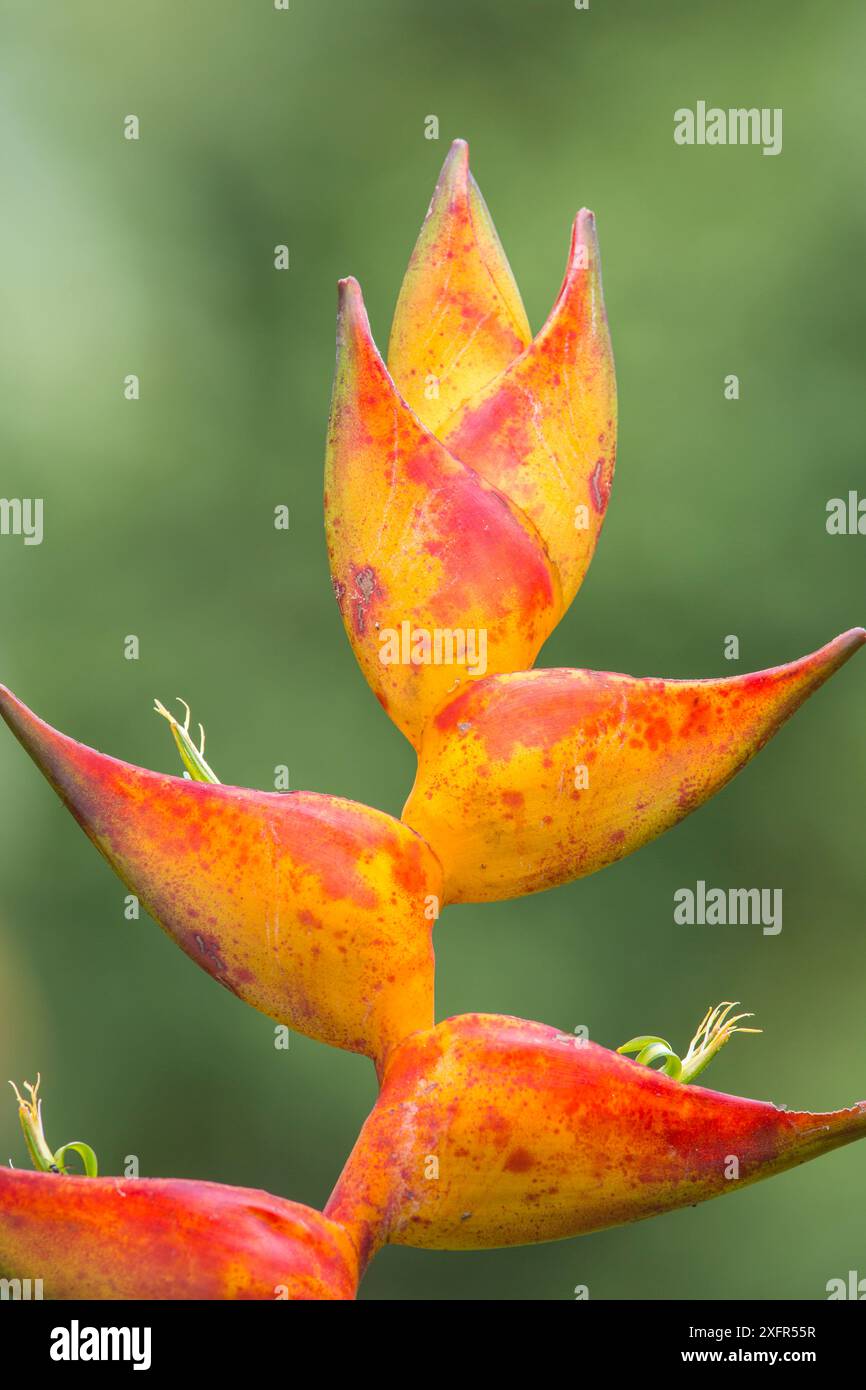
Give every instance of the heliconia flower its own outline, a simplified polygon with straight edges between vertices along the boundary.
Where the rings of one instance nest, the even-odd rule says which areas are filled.
[[[594,1044],[538,1023],[491,1015],[469,1015],[451,1019],[407,1039],[390,1057],[380,1095],[325,1209],[326,1215],[359,1230],[362,1264],[384,1243],[444,1249],[479,1249],[570,1237],[644,1218],[731,1192],[866,1136],[866,1100],[844,1110],[814,1115],[687,1085]]]
[[[356,1296],[359,1258],[352,1237],[341,1225],[310,1208],[260,1191],[189,1180],[69,1177],[0,1167],[0,1271],[6,1278],[42,1280],[42,1295],[49,1299],[351,1300]]]
[[[352,647],[370,686],[392,719],[416,746],[431,711],[469,675],[529,666],[562,612],[558,582],[533,525],[494,487],[449,454],[401,399],[374,345],[357,282],[341,281],[337,368],[328,437],[325,490],[326,533],[334,588]],[[448,632],[452,651],[436,660],[434,635]],[[463,653],[453,647],[455,633],[463,635]]]
[[[332,579],[352,648],[375,695],[415,746],[432,711],[465,680],[528,667],[571,601],[590,562],[607,504],[615,458],[616,392],[593,215],[584,209],[575,221],[565,279],[548,321],[532,341],[520,297],[477,185],[469,173],[467,147],[458,140],[446,161],[401,290],[391,334],[388,371],[374,345],[356,281],[342,281],[337,362],[326,463],[325,514]],[[448,649],[435,653],[436,634],[448,634]],[[475,643],[464,656],[456,641]]]
[[[785,666],[720,680],[663,680],[589,671],[529,669],[578,589],[594,552],[610,494],[616,451],[616,384],[593,213],[577,213],[562,287],[547,321],[533,339],[516,284],[459,140],[447,158],[399,294],[386,367],[373,339],[357,281],[341,280],[336,369],[328,435],[324,518],[334,590],[356,658],[381,705],[418,751],[418,772],[401,820],[343,798],[308,792],[269,793],[221,784],[191,732],[164,708],[187,775],[165,776],[104,755],[51,728],[0,686],[0,714],[125,885],[189,956],[236,995],[291,1029],[374,1060],[381,1090],[323,1214],[262,1192],[186,1180],[99,1178],[95,1152],[80,1139],[53,1147],[45,1136],[38,1081],[14,1087],[25,1144],[38,1173],[0,1168],[0,1275],[42,1281],[46,1298],[352,1299],[367,1262],[384,1243],[473,1250],[574,1236],[693,1204],[769,1177],[866,1135],[866,1102],[819,1115],[710,1091],[692,1083],[751,1016],[728,1001],[708,1010],[683,1056],[657,1033],[634,1035],[614,1052],[535,1022],[475,1013],[434,1025],[432,926],[443,903],[492,900],[540,891],[601,869],[658,836],[727,784],[799,706],[866,641],[862,627]]]
[[[431,933],[441,891],[441,873],[432,852],[412,830],[386,814],[341,798],[307,792],[270,793],[179,778],[132,766],[84,746],[47,725],[0,686],[0,713],[90,838],[145,908],[193,960],[247,1003],[303,1034],[371,1057],[379,1067],[392,1045],[408,1033],[433,1022],[434,964]]]
[[[444,867],[446,902],[486,901],[535,892],[594,872],[635,850],[678,822],[722,787],[756,754],[789,716],[866,642],[866,630],[856,627],[800,660],[761,672],[714,680],[661,680],[582,670],[553,669],[498,676],[469,684],[430,720],[422,743],[416,780],[403,812],[403,819],[426,839]]]

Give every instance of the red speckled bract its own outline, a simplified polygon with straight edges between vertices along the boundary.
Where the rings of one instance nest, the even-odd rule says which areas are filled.
[[[300,1032],[380,1061],[405,1033],[433,1022],[432,900],[441,894],[441,871],[428,846],[409,828],[382,812],[336,797],[304,792],[278,794],[195,782],[134,767],[85,747],[43,723],[11,694],[0,687],[0,712],[100,851],[151,914],[193,960],[243,1000]]]
[[[483,198],[470,171],[467,142],[458,139],[450,149],[402,285],[393,320],[388,353],[388,365],[399,393],[427,427],[434,432],[463,402],[504,370],[529,344],[531,332],[518,289]]]
[[[687,1086],[598,1046],[537,1023],[493,1015],[465,1015],[407,1039],[391,1056],[378,1102],[363,1129],[325,1212],[363,1231],[362,1257],[366,1259],[383,1242],[444,1249],[477,1249],[564,1238],[644,1218],[731,1192],[866,1135],[866,1102],[827,1115],[788,1111],[773,1105]]]
[[[330,420],[326,469],[326,531],[333,583],[350,643],[372,689],[394,721],[416,746],[431,711],[479,666],[468,647],[465,660],[411,661],[411,647],[393,659],[387,643],[406,629],[409,643],[419,633],[433,643],[436,632],[484,634],[483,674],[530,665],[562,612],[558,581],[533,525],[494,487],[448,453],[399,396],[372,341],[359,289],[352,280],[342,283],[336,378]]]
[[[561,585],[563,610],[571,603],[589,566],[603,521],[612,484],[616,453],[617,405],[613,358],[602,294],[599,250],[593,214],[583,209],[575,220],[565,279],[548,321],[527,349],[498,376],[462,405],[441,427],[440,438],[451,452],[504,492],[536,525]]]
[[[866,642],[864,629],[852,629],[805,658],[766,671],[717,680],[663,680],[581,670],[541,670],[488,678],[467,686],[435,714],[424,733],[415,783],[402,817],[431,844],[444,869],[446,901],[484,901],[534,892],[592,873],[635,850],[668,829],[725,785],[763,746],[793,712]]]
[[[205,1182],[157,1179],[83,1178],[0,1168],[0,1273],[11,1272],[19,1279],[41,1279],[45,1299],[347,1300],[355,1298],[359,1262],[353,1242],[342,1227],[311,1208],[257,1191]]]

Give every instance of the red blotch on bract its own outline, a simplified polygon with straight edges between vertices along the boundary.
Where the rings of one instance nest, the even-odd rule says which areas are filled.
[[[504,1166],[507,1171],[519,1173],[525,1172],[534,1166],[534,1160],[531,1154],[524,1148],[518,1148],[510,1154]]]
[[[429,885],[429,876],[423,860],[422,841],[418,839],[399,848],[395,839],[392,843],[392,862],[391,867],[394,880],[407,895],[416,900],[420,901]]]
[[[525,804],[525,797],[522,792],[515,790],[506,790],[502,792],[501,799],[504,804],[515,809],[521,807]]]
[[[454,699],[438,712],[434,720],[435,727],[444,732],[454,728],[463,720],[463,716],[467,706],[473,703],[478,698],[474,686],[467,686]]]

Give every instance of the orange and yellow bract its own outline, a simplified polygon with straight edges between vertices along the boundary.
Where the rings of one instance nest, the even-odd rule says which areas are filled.
[[[345,1300],[355,1298],[358,1275],[358,1253],[344,1228],[308,1207],[259,1191],[197,1181],[144,1178],[84,1178],[4,1169],[0,1177],[0,1268],[13,1270],[17,1278],[41,1279],[45,1298],[260,1300]]]
[[[616,455],[617,411],[614,365],[602,293],[598,243],[593,214],[583,209],[575,220],[564,282],[547,322],[524,352],[441,425],[440,436],[447,449],[501,490],[536,526],[559,579],[564,612],[579,588],[591,560],[609,501]]]
[[[483,198],[469,168],[468,145],[460,139],[451,146],[405,276],[395,310],[388,351],[388,367],[401,397],[434,434],[463,402],[501,373],[527,347],[532,335],[521,297]]]
[[[663,680],[581,670],[540,670],[496,677],[469,684],[429,721],[422,744],[416,780],[402,817],[430,843],[444,868],[446,902],[485,901],[535,892],[592,873],[632,852],[684,818],[727,783],[764,745],[799,706],[864,644],[865,630],[855,628],[800,660],[761,672],[715,680]]]
[[[416,746],[431,711],[468,677],[468,664],[387,664],[383,638],[409,624],[413,632],[469,631],[485,633],[486,671],[504,671],[531,664],[562,612],[558,582],[534,527],[497,489],[447,452],[400,398],[373,343],[358,286],[351,279],[341,285],[337,369],[329,424],[325,493],[326,528],[333,583],[348,636],[366,678],[388,714]]]
[[[455,1017],[408,1039],[392,1054],[379,1096],[332,1195],[325,1214],[361,1230],[364,1259],[384,1242],[440,1249],[478,1249],[563,1238],[637,1220],[733,1191],[866,1136],[866,1102],[827,1115],[797,1112],[680,1083],[603,1048],[537,1023],[492,1014]]]
[[[407,1032],[433,1023],[434,964],[430,929],[442,879],[436,859],[420,837],[389,815],[341,798],[303,792],[273,793],[196,782],[149,771],[105,756],[55,731],[0,687],[0,712],[100,851],[163,928],[202,968],[245,1001],[300,1033],[381,1060]]]

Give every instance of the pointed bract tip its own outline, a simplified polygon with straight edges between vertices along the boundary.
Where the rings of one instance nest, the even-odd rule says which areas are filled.
[[[360,284],[354,277],[350,276],[338,280],[338,333],[344,337],[349,329],[353,334],[368,339],[372,336]]]
[[[349,276],[338,279],[338,305],[341,311],[347,310],[352,306],[357,303],[363,307],[363,299],[359,283],[355,277]]]
[[[34,715],[10,689],[0,684],[0,714],[13,732],[17,735],[24,724],[35,719]]]
[[[866,642],[866,628],[856,627],[844,632],[820,648],[809,657],[803,658],[803,662],[812,663],[821,668],[826,668],[828,673],[833,673],[849,660]]]
[[[469,148],[466,140],[458,139],[453,141],[444,161],[431,202],[431,209],[441,200],[447,197],[450,201],[468,197],[469,179]]]
[[[817,689],[843,666],[866,642],[866,631],[862,628],[853,628],[840,634],[816,650],[785,663],[732,678],[734,682],[754,682],[793,681],[801,685],[805,680],[809,693]]]
[[[574,220],[569,255],[569,272],[589,269],[593,271],[598,269],[597,253],[598,249],[597,227],[594,212],[583,207],[577,214]]]

